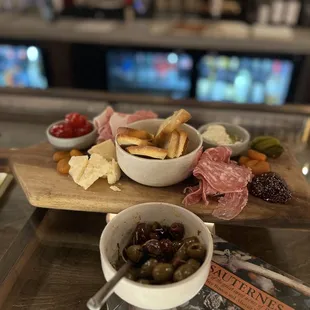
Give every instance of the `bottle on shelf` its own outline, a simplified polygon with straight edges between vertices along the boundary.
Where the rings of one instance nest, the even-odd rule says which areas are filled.
[[[301,0],[287,0],[286,4],[285,21],[286,25],[293,27],[297,25],[299,18],[301,10]]]
[[[266,0],[261,0],[260,2],[259,0],[257,11],[257,18],[256,20],[258,24],[264,25],[269,24],[271,16],[271,6],[270,1]]]
[[[284,22],[285,14],[284,16],[285,10],[285,4],[286,4],[284,0],[273,0],[271,4],[271,13],[270,22],[275,25],[279,25],[283,23]]]
[[[210,0],[210,5],[209,3],[210,9],[209,9],[211,17],[216,20],[221,18],[223,6],[223,0]]]

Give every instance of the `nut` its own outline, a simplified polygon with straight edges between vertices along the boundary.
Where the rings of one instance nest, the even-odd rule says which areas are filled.
[[[70,167],[69,163],[70,157],[68,157],[61,159],[57,164],[57,171],[62,174],[68,174],[70,169]]]
[[[65,158],[70,157],[70,153],[67,151],[58,151],[53,154],[53,159],[55,162],[59,162],[60,160]]]

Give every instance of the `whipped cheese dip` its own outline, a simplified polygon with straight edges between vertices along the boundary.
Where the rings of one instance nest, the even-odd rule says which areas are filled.
[[[210,125],[204,133],[202,134],[203,138],[204,138],[216,144],[221,145],[234,144],[234,142],[231,138],[226,131],[225,127],[221,125]]]

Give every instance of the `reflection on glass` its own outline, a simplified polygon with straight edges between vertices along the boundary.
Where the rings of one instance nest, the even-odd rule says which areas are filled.
[[[198,100],[257,104],[266,103],[272,105],[280,105],[285,103],[292,76],[293,62],[289,60],[280,60],[263,58],[241,57],[231,56],[233,57],[206,55],[200,60],[198,70],[198,77],[196,89],[196,96]]]
[[[145,93],[169,96],[173,98],[184,98],[189,96],[191,85],[190,75],[193,67],[192,59],[189,55],[180,53],[144,52],[110,50],[107,54],[108,72],[108,87],[109,91],[116,92]]]
[[[42,88],[48,88],[48,83],[44,71],[42,58],[41,51],[37,47],[33,46],[22,46],[0,45],[0,87],[19,87]]]
[[[309,164],[308,163],[304,164],[304,166],[302,167],[302,171],[303,175],[307,176],[309,172]]]

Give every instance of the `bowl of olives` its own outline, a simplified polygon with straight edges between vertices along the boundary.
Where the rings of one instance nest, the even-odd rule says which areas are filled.
[[[145,309],[170,309],[182,305],[196,295],[204,285],[208,276],[213,252],[213,243],[211,234],[201,219],[191,212],[181,207],[165,203],[154,202],[137,205],[129,208],[121,212],[107,225],[102,234],[100,244],[101,261],[103,272],[107,281],[112,278],[125,261],[130,260],[132,265],[126,276],[118,284],[115,288],[115,293],[121,298],[133,306]]]

